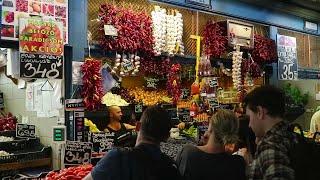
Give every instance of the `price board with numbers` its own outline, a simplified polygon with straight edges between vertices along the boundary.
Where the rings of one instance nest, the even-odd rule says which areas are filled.
[[[113,133],[97,132],[99,133],[90,133],[89,136],[89,141],[92,142],[93,146],[93,151],[96,152],[101,153],[110,151],[114,146],[115,134]]]
[[[178,116],[180,121],[185,122],[191,122],[192,120],[191,116],[190,118],[190,113],[189,109],[186,109],[182,108],[178,110]]]
[[[135,107],[135,113],[142,113],[143,111],[143,105],[141,104],[136,104]]]
[[[92,143],[90,142],[83,142],[71,141],[67,141],[66,144],[64,155],[64,164],[67,165],[78,165],[87,164],[91,163]]]
[[[16,129],[16,137],[25,138],[35,139],[36,138],[35,134],[36,132],[35,125],[23,124],[17,124]]]
[[[297,53],[297,49],[296,38],[294,37],[286,36],[277,34],[277,42],[278,62],[278,79],[281,80],[297,80],[298,78],[298,72]]]

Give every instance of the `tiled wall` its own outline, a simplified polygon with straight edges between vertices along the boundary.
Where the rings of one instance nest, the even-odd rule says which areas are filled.
[[[54,169],[58,169],[58,155],[59,151],[57,145],[53,143],[52,138],[52,126],[58,125],[57,124],[58,117],[50,118],[38,118],[35,112],[26,111],[25,106],[25,89],[18,89],[18,86],[13,83],[10,79],[6,77],[3,70],[0,74],[0,91],[4,93],[5,109],[6,112],[10,112],[18,118],[21,123],[22,117],[28,117],[29,123],[35,125],[37,129],[37,136],[39,136],[42,144],[44,145],[51,146],[53,151],[52,155],[53,161],[53,165]]]

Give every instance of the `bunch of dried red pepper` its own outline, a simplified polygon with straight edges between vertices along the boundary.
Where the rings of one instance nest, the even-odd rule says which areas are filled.
[[[152,34],[152,21],[150,17],[146,13],[142,12],[135,12],[130,9],[122,8],[109,4],[102,4],[99,9],[100,29],[101,35],[100,44],[105,50],[116,51],[120,53],[124,52],[135,53],[137,52],[142,53],[146,53],[150,54],[153,53],[153,44],[154,40]],[[117,37],[104,36],[104,25],[111,25],[115,27],[119,33]]]
[[[83,85],[81,93],[82,97],[84,97],[84,102],[86,109],[90,111],[93,110],[97,110],[101,108],[101,99],[103,96],[103,91],[102,78],[100,70],[102,65],[101,61],[93,59],[86,59],[86,60],[82,66],[81,65],[81,70],[83,74],[82,81],[83,79]]]
[[[169,94],[173,99],[173,103],[176,104],[180,97],[181,93],[181,81],[179,77],[179,76],[181,69],[181,65],[179,64],[172,64],[170,71],[168,75],[167,86],[167,90]]]
[[[204,42],[204,51],[206,55],[213,57],[218,57],[220,56],[227,51],[227,43],[226,30],[224,27],[219,25],[219,23],[216,23],[211,21],[206,24],[206,25],[203,32]]]
[[[277,51],[275,41],[271,39],[269,39],[260,35],[255,35],[254,38],[254,48],[252,52],[252,56],[253,60],[259,64],[269,64],[275,62],[277,62]]]

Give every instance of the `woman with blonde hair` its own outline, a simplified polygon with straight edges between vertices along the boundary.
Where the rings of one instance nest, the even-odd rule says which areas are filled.
[[[244,159],[240,156],[236,155],[232,155],[225,151],[225,145],[229,144],[236,143],[238,139],[238,120],[233,112],[228,110],[218,110],[216,114],[210,119],[208,130],[205,134],[207,136],[208,140],[207,144],[203,146],[198,146],[186,145],[178,155],[176,160],[179,167],[180,172],[186,180],[198,180],[227,179],[227,180],[238,179],[236,180],[246,179],[245,174],[245,163]]]

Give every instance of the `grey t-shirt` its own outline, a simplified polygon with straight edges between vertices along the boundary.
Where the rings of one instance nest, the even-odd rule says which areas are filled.
[[[191,145],[186,145],[178,155],[176,160],[179,168],[180,173],[181,173],[185,180],[215,180],[213,179],[222,180],[220,179],[228,180],[232,180],[234,179],[239,180],[246,179],[245,170],[245,163],[244,159],[240,156],[236,155],[232,155],[225,153],[210,154],[202,151],[196,147]]]

